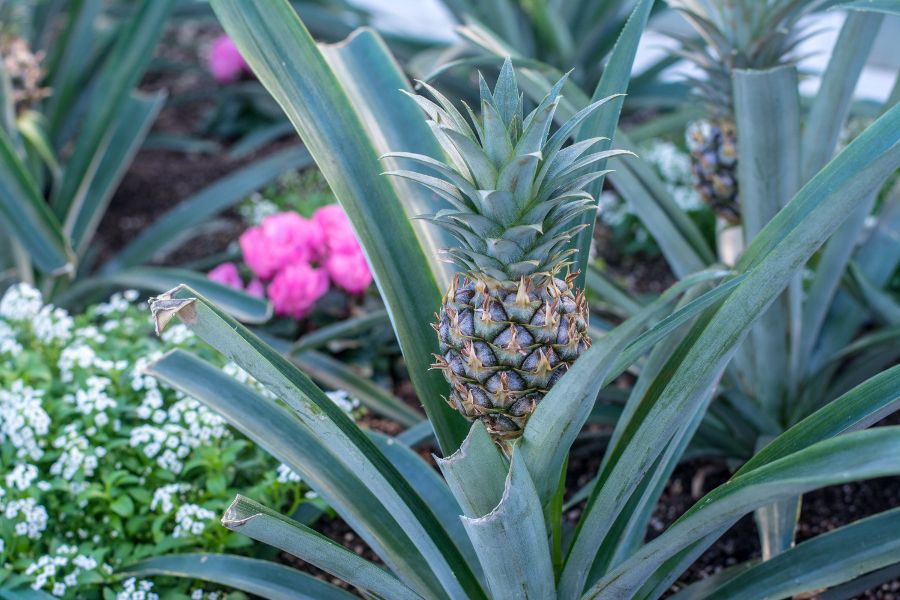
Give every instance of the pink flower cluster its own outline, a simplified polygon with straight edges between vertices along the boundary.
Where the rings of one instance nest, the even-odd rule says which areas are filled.
[[[213,41],[207,58],[209,70],[218,83],[230,83],[239,79],[243,73],[249,72],[249,68],[233,41],[227,35],[222,34]]]
[[[299,318],[306,316],[320,297],[324,295],[332,284],[351,294],[363,293],[373,280],[363,253],[345,213],[338,205],[328,205],[318,209],[310,220],[294,212],[283,212],[266,217],[258,226],[249,228],[241,236],[239,241],[246,264],[256,276],[246,288],[248,292],[260,296],[267,295],[277,314]],[[224,263],[208,273],[210,279],[243,290],[243,283],[234,263]]]

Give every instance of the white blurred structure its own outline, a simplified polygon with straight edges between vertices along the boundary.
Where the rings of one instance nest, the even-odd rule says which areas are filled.
[[[356,4],[371,11],[380,27],[417,36],[451,41],[455,38],[453,18],[439,0],[351,0]],[[867,65],[862,74],[855,93],[857,98],[883,101],[887,99],[900,69],[900,17],[886,16]],[[825,30],[803,43],[798,50],[800,54],[809,56],[801,62],[801,68],[812,73],[820,73],[826,66],[846,14],[840,11],[832,11],[814,16],[808,26]],[[691,29],[681,17],[670,10],[652,22],[642,38],[633,72],[639,73],[668,53],[677,43],[662,32],[675,31],[690,33]],[[819,77],[809,77],[802,82],[801,91],[805,94],[814,94],[819,85]],[[685,65],[678,65],[669,70],[664,76],[673,80],[690,68]]]

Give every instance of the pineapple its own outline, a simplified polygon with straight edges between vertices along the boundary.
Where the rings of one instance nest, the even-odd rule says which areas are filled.
[[[703,201],[709,205],[717,215],[733,225],[741,222],[737,201],[737,157],[735,127],[733,122],[727,118],[709,120],[702,119],[689,124],[686,135],[686,141],[690,156],[694,185]]]
[[[532,113],[523,117],[523,102],[510,60],[505,61],[493,92],[480,77],[481,114],[479,119],[468,106],[469,122],[443,95],[422,82],[437,103],[420,96],[412,96],[424,111],[447,157],[446,163],[421,155],[398,152],[385,155],[412,160],[433,173],[394,171],[388,174],[409,178],[431,189],[448,202],[451,207],[423,217],[450,232],[460,244],[443,250],[444,258],[461,268],[444,297],[435,325],[440,350],[433,367],[442,370],[451,386],[449,403],[470,420],[479,419],[502,447],[521,435],[530,415],[548,392],[592,342],[588,334],[588,306],[583,292],[573,287],[575,275],[567,271],[576,250],[566,247],[574,235],[584,227],[573,222],[580,214],[596,210],[596,201],[584,188],[607,171],[591,170],[596,163],[626,152],[617,150],[591,152],[591,148],[605,138],[593,138],[562,147],[581,122],[606,101],[598,100],[549,135],[565,77],[558,82]]]
[[[731,72],[736,69],[765,69],[791,63],[793,50],[801,39],[797,21],[803,16],[825,4],[827,0],[668,0],[669,5],[680,12],[696,29],[702,40],[676,36],[681,45],[677,52],[705,72],[705,79],[692,79],[696,93],[707,108],[708,116],[689,125],[686,134],[686,141],[691,157],[696,189],[703,199],[718,215],[730,224],[739,224],[736,129],[734,122],[731,83]]]

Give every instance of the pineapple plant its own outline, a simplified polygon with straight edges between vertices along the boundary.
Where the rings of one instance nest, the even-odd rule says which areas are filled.
[[[819,405],[815,416],[780,432],[726,483],[713,490],[651,541],[643,543],[664,485],[701,425],[714,391],[748,331],[866,196],[900,166],[900,105],[891,108],[793,196],[788,213],[767,222],[732,270],[693,270],[661,296],[635,307],[626,321],[598,337],[537,405],[520,437],[500,452],[479,417],[468,422],[440,400],[450,390],[440,373],[426,369],[435,342],[426,324],[448,289],[458,291],[479,281],[519,281],[528,274],[507,274],[515,261],[492,258],[473,240],[439,242],[460,252],[460,277],[455,284],[431,251],[445,230],[408,219],[411,214],[457,214],[465,225],[493,216],[504,226],[492,239],[502,239],[515,219],[459,206],[504,207],[489,201],[501,185],[484,186],[482,166],[498,170],[492,159],[480,160],[476,173],[444,136],[471,145],[450,131],[463,128],[449,102],[420,102],[433,124],[430,130],[412,104],[388,101],[408,85],[377,33],[363,30],[339,46],[318,47],[287,0],[260,3],[214,0],[210,4],[258,77],[289,115],[350,217],[375,273],[417,394],[430,418],[391,438],[359,428],[296,365],[283,341],[270,345],[190,286],[179,286],[150,304],[160,326],[175,318],[266,386],[265,396],[226,377],[214,365],[183,351],[153,360],[146,372],[215,409],[300,475],[373,550],[380,562],[372,562],[292,519],[240,495],[223,515],[222,525],[304,560],[357,588],[363,597],[402,599],[442,598],[653,599],[668,594],[681,573],[744,514],[828,485],[899,474],[900,428],[882,427],[855,432],[899,408],[900,368],[868,363],[862,383]],[[680,598],[795,597],[823,592],[843,598],[896,573],[898,511],[887,511],[792,546],[768,560],[746,563],[680,591]],[[263,597],[351,598],[344,590],[286,565],[225,555],[176,554],[135,562],[122,576],[198,576]],[[597,474],[574,497],[587,499],[573,512],[564,503],[569,452],[597,406],[598,393],[634,365],[639,380],[618,416]],[[502,121],[504,85],[494,89],[478,120],[465,121],[485,154],[504,130],[518,146],[541,116]],[[428,190],[406,179],[382,177],[378,156],[399,148],[432,158],[388,157],[389,170],[409,170]],[[433,434],[440,447],[434,458],[441,473],[415,449]],[[537,175],[554,160],[550,140],[537,149]],[[541,236],[573,227],[562,217],[541,221]],[[724,422],[757,422],[758,410],[722,413]],[[580,136],[613,134],[617,113],[599,128],[581,127]],[[641,30],[636,29],[613,56],[633,56]],[[529,203],[545,202],[533,177],[517,178],[539,192]],[[582,139],[557,154],[580,152]],[[417,172],[424,162],[440,176]],[[474,230],[459,228],[453,234],[471,238]],[[551,266],[538,264],[529,275],[547,271]],[[879,259],[889,250],[879,242]]]
[[[409,178],[439,193],[452,207],[424,217],[450,233],[460,245],[442,250],[445,258],[460,269],[446,293],[434,326],[440,349],[433,367],[442,370],[451,387],[449,404],[470,420],[479,420],[500,444],[519,438],[528,419],[547,392],[592,343],[588,331],[588,307],[583,291],[574,288],[575,274],[568,269],[577,250],[567,247],[575,234],[585,227],[575,219],[583,213],[596,210],[596,201],[584,188],[607,171],[590,170],[593,164],[627,152],[619,150],[590,151],[603,138],[597,137],[563,147],[568,137],[604,100],[598,101],[571,118],[550,136],[550,129],[566,78],[560,80],[529,115],[523,117],[523,100],[510,59],[505,61],[493,91],[480,79],[481,117],[469,110],[471,124],[439,91],[421,82],[438,103],[415,95],[449,160],[445,164],[420,154],[396,152],[385,156],[412,159],[439,177],[416,171],[390,171],[392,175]]]
[[[700,39],[677,37],[681,47],[676,52],[702,71],[706,78],[691,78],[696,94],[705,107],[706,116],[688,125],[685,138],[691,159],[696,188],[702,199],[728,224],[740,224],[738,200],[737,138],[733,109],[732,72],[737,69],[764,70],[795,62],[793,51],[802,38],[803,28],[797,25],[798,19],[824,3],[818,0],[669,0],[669,5],[682,14],[689,23],[697,29]]]

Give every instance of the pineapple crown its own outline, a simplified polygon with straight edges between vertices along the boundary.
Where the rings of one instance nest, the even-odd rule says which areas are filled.
[[[530,114],[523,115],[524,97],[519,91],[512,63],[506,58],[492,92],[479,72],[481,110],[480,118],[463,102],[469,117],[468,121],[446,97],[423,81],[418,83],[431,94],[437,103],[418,95],[409,94],[425,112],[430,126],[445,153],[445,162],[419,154],[392,152],[384,156],[413,160],[433,174],[406,170],[391,171],[386,174],[407,178],[423,185],[447,201],[451,207],[421,217],[448,231],[460,245],[442,250],[445,259],[459,266],[465,273],[478,277],[488,276],[501,283],[517,282],[524,277],[553,276],[569,263],[576,250],[565,247],[575,234],[586,226],[572,222],[583,213],[596,210],[596,200],[583,188],[609,171],[597,170],[596,166],[612,156],[632,153],[621,150],[588,151],[606,138],[594,137],[562,147],[582,122],[615,95],[589,104],[549,135],[567,76],[563,76]]]
[[[697,93],[721,116],[730,115],[732,107],[731,72],[736,69],[767,69],[796,62],[800,58],[792,54],[799,44],[813,34],[798,26],[798,22],[803,16],[832,4],[835,0],[668,0],[669,6],[678,11],[696,30],[701,39],[675,34],[668,34],[679,41],[681,47],[674,52],[698,66],[707,78],[688,78]]]

